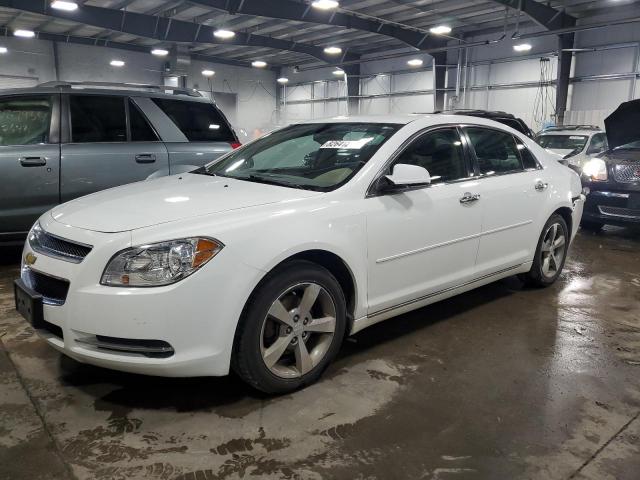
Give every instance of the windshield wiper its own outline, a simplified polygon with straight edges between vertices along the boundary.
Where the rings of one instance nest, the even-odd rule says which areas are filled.
[[[270,175],[268,177],[261,175],[252,174],[247,177],[235,177],[242,180],[247,180],[255,182],[293,188],[309,190],[317,190],[313,186],[273,179]]]

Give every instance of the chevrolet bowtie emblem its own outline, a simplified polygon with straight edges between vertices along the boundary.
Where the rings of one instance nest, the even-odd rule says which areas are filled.
[[[37,260],[37,256],[30,252],[26,254],[24,260],[25,260],[25,264],[30,266],[31,265],[35,264],[36,260]]]

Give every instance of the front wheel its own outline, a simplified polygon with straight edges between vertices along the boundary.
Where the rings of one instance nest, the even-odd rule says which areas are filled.
[[[267,393],[284,393],[298,389],[317,380],[339,350],[346,330],[346,303],[339,283],[329,271],[319,265],[305,261],[294,261],[271,273],[261,284],[249,300],[237,332],[232,361],[234,369],[239,376],[256,388]]]
[[[543,287],[549,286],[555,282],[559,276],[564,266],[569,244],[569,231],[566,223],[563,217],[558,214],[553,214],[548,220],[545,225],[540,236],[532,266],[529,272],[521,275],[520,278],[527,284],[532,286]]]

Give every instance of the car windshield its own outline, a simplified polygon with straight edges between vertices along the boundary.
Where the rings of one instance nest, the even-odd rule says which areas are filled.
[[[588,137],[583,135],[559,135],[543,134],[536,139],[537,143],[544,148],[564,150],[582,150],[587,143]]]
[[[362,123],[322,123],[320,124],[301,124],[290,126],[270,134],[249,144],[194,172],[262,183],[269,183],[288,187],[322,191],[330,191],[347,182],[401,126],[396,124]]]
[[[635,150],[640,149],[640,141],[636,141],[616,147],[614,150]]]

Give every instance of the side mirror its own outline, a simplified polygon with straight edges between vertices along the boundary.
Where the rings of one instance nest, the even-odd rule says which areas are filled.
[[[423,186],[431,184],[431,177],[428,171],[424,168],[419,166],[407,164],[398,164],[393,167],[392,174],[385,177],[395,186]]]

